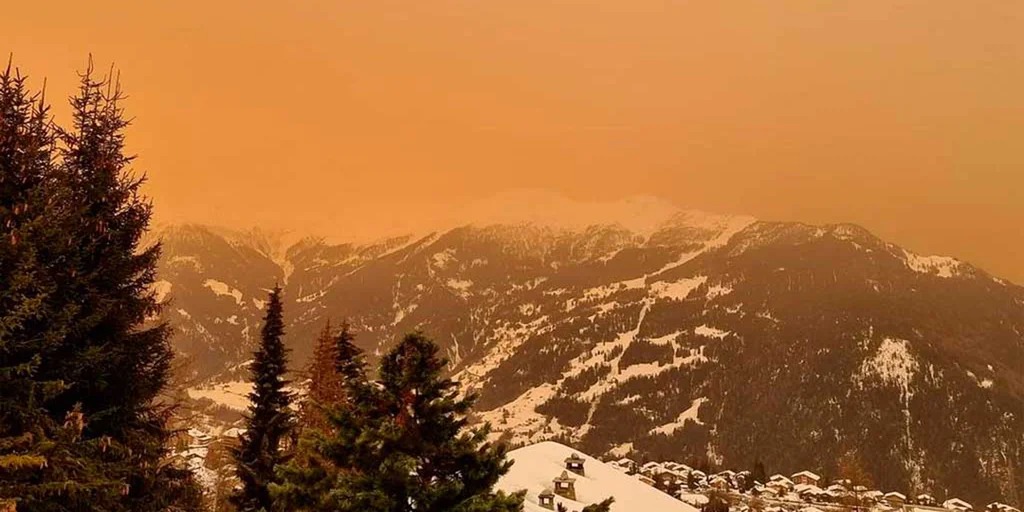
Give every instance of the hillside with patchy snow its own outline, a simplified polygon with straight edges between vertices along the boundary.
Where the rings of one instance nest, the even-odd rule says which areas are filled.
[[[178,330],[175,346],[191,363],[192,379],[222,382],[193,384],[193,396],[238,405],[237,384],[257,333],[265,290],[278,281],[286,287],[288,338],[297,366],[304,362],[325,319],[348,319],[358,332],[358,342],[372,355],[387,349],[400,334],[420,328],[432,335],[448,354],[454,376],[480,394],[479,415],[518,444],[559,438],[597,455],[638,455],[699,465],[703,462],[744,469],[760,458],[771,471],[788,473],[809,467],[832,474],[842,453],[859,450],[875,481],[885,487],[941,493],[970,479],[973,500],[1020,499],[1024,480],[1024,290],[953,258],[918,256],[851,225],[812,226],[670,210],[657,202],[636,201],[573,215],[554,205],[569,222],[550,224],[534,218],[525,224],[493,212],[497,224],[478,222],[371,244],[335,244],[312,238],[287,244],[259,232],[240,234],[194,226],[170,227],[158,234],[165,242],[157,293],[171,301],[165,315]],[[584,220],[602,211],[598,224]]]

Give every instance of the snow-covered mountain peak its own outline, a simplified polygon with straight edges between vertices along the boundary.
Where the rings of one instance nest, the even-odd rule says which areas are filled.
[[[736,217],[681,209],[665,199],[648,196],[636,196],[610,201],[591,201],[575,200],[549,191],[525,189],[518,189],[504,192],[492,197],[471,203],[454,216],[454,224],[467,224],[480,227],[494,225],[534,225],[564,231],[581,231],[592,226],[618,226],[639,235],[648,236],[667,225],[677,225],[684,222],[695,227],[713,226],[728,222]]]

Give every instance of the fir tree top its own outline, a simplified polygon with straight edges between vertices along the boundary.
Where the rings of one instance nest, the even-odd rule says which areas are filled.
[[[273,504],[268,487],[277,480],[276,471],[288,458],[282,445],[294,427],[294,418],[290,408],[292,396],[286,389],[288,382],[284,377],[287,371],[287,350],[282,339],[284,334],[283,306],[280,287],[276,285],[270,294],[259,347],[250,368],[253,379],[253,391],[248,395],[251,402],[246,420],[247,428],[233,454],[236,464],[237,474],[242,485],[232,497],[232,501],[241,512],[272,511]]]

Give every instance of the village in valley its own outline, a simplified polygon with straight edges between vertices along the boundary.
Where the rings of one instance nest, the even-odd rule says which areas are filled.
[[[774,512],[790,511],[811,512],[825,512],[831,510],[869,510],[883,512],[904,510],[908,512],[970,512],[979,510],[974,505],[956,497],[950,497],[941,502],[928,493],[910,497],[898,491],[885,491],[854,484],[848,479],[840,479],[828,482],[816,473],[805,470],[789,476],[774,474],[767,478],[767,482],[756,481],[751,472],[726,470],[710,474],[683,464],[672,462],[648,462],[640,464],[628,458],[621,458],[607,464],[667,494],[697,507],[703,507],[713,498],[718,498],[736,510]],[[982,509],[989,512],[1021,512],[1018,508],[995,501]],[[567,459],[566,466],[571,472],[575,461]]]
[[[671,461],[639,462],[627,457],[611,460],[598,460],[568,446],[552,442],[541,442],[511,451],[509,456],[514,462],[511,471],[497,486],[511,492],[526,491],[526,511],[578,512],[607,498],[615,498],[612,512],[645,512],[654,509],[663,511],[744,512],[1021,512],[1020,508],[996,501],[980,507],[954,496],[938,497],[925,493],[915,495],[893,490],[876,489],[850,478],[827,479],[812,471],[804,470],[788,476],[781,474],[765,475],[763,483],[753,471],[724,470],[715,472]],[[238,427],[211,432],[192,428],[179,437],[178,456],[199,478],[206,488],[215,494],[228,494],[235,483],[226,455],[241,432]]]
[[[509,455],[516,462],[508,479],[498,487],[526,489],[527,510],[577,511],[611,497],[617,499],[610,510],[628,512],[651,510],[700,510],[707,512],[919,512],[1021,512],[1017,507],[997,502],[979,508],[956,496],[940,500],[929,494],[910,496],[898,491],[885,491],[851,483],[850,479],[826,480],[814,472],[805,470],[791,475],[774,474],[765,478],[765,482],[757,481],[753,472],[727,470],[711,473],[676,462],[638,462],[629,458],[607,461],[597,460],[557,443],[546,442],[515,450]],[[669,504],[665,497],[674,498],[676,506]],[[637,500],[643,494],[651,494],[642,501]]]

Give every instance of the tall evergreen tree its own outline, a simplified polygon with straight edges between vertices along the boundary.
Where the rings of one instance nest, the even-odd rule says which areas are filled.
[[[298,429],[304,432],[316,430],[322,431],[326,429],[328,423],[324,408],[341,400],[344,394],[343,380],[337,370],[338,348],[330,320],[328,320],[317,339],[313,355],[306,372],[309,382],[307,391],[301,403],[298,418]]]
[[[282,483],[271,488],[277,507],[287,510],[298,510],[307,509],[317,504],[320,496],[329,493],[340,469],[331,460],[318,453],[316,449],[336,434],[329,415],[351,407],[350,390],[366,385],[365,363],[362,351],[353,343],[354,337],[346,321],[337,335],[333,334],[329,323],[321,333],[309,371],[310,387],[300,410],[301,440],[294,458],[279,473]]]
[[[166,325],[148,322],[159,310],[151,292],[159,246],[143,248],[138,245],[150,219],[150,205],[138,192],[143,180],[129,172],[131,158],[123,152],[125,121],[120,104],[122,94],[114,79],[94,79],[91,67],[81,77],[79,93],[72,100],[73,128],[59,131],[60,157],[41,178],[38,173],[47,157],[37,156],[27,168],[31,153],[18,152],[22,161],[17,171],[4,174],[2,197],[7,235],[0,256],[14,263],[2,278],[14,285],[3,293],[2,365],[15,361],[18,375],[31,377],[32,385],[24,388],[26,410],[37,416],[41,404],[46,416],[44,429],[36,428],[7,447],[24,451],[27,438],[45,451],[46,465],[34,474],[32,489],[21,486],[19,510],[38,511],[91,510],[123,511],[184,509],[194,504],[196,487],[188,472],[165,464],[168,408],[157,405],[158,396],[166,384],[171,353]],[[42,134],[38,112],[31,133]],[[30,192],[19,200],[18,190]],[[13,424],[23,430],[27,423]]]
[[[241,512],[273,511],[269,486],[276,481],[276,471],[287,459],[283,444],[294,427],[294,418],[289,408],[292,397],[286,390],[287,352],[282,339],[284,334],[283,308],[280,287],[275,287],[270,294],[260,344],[251,366],[253,389],[249,396],[250,403],[246,432],[241,436],[239,445],[233,453],[241,486],[231,500]]]
[[[81,77],[78,94],[72,98],[72,128],[59,132],[62,145],[59,178],[68,190],[67,244],[75,249],[66,256],[59,276],[64,312],[70,319],[61,344],[43,357],[52,363],[45,366],[45,375],[66,380],[69,388],[48,404],[57,419],[79,409],[83,417],[83,439],[112,467],[104,473],[123,484],[115,510],[161,510],[176,505],[184,495],[192,495],[193,482],[188,473],[162,463],[167,454],[169,407],[158,402],[168,381],[173,354],[169,341],[171,330],[165,323],[151,321],[160,311],[152,290],[160,247],[139,245],[151,219],[152,205],[140,194],[144,178],[129,169],[134,158],[124,152],[124,133],[129,124],[121,105],[124,96],[114,73],[95,79],[91,65]]]
[[[442,376],[447,362],[438,356],[438,346],[419,333],[406,336],[380,363],[378,383],[351,382],[351,406],[333,411],[334,435],[319,440],[313,449],[340,470],[327,488],[311,494],[315,499],[292,510],[395,512],[501,512],[522,510],[522,496],[493,492],[493,486],[509,468],[505,448],[486,442],[487,428],[468,428],[466,418],[476,397],[460,397],[455,382]]]
[[[50,460],[47,446],[51,446],[55,428],[44,408],[45,402],[64,388],[61,380],[39,381],[38,376],[41,346],[48,341],[38,334],[46,317],[44,305],[54,291],[36,246],[49,227],[53,227],[53,209],[47,205],[45,187],[52,184],[54,138],[48,122],[47,108],[42,98],[28,91],[24,77],[13,71],[10,61],[0,78],[0,504],[13,502],[14,498],[43,493],[45,482],[41,477]]]

